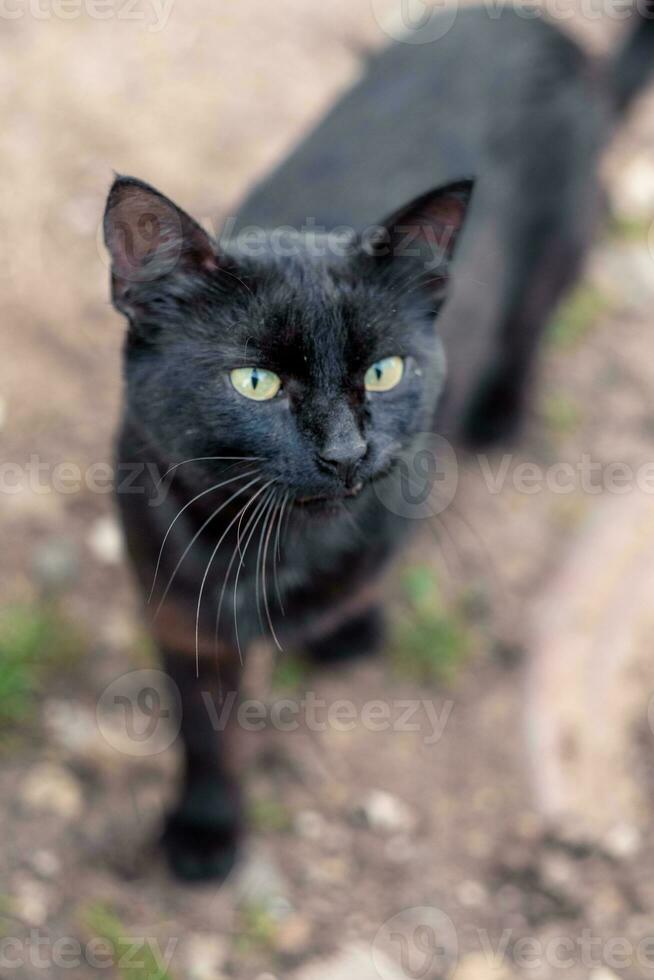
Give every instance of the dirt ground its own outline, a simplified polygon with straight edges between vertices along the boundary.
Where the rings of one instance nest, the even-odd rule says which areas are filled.
[[[510,461],[501,492],[488,488],[503,459],[462,459],[456,502],[421,539],[411,560],[435,566],[448,603],[466,602],[475,637],[470,653],[447,683],[420,684],[379,661],[301,680],[284,697],[353,702],[358,722],[285,732],[269,719],[264,731],[244,734],[242,767],[252,805],[252,829],[241,868],[223,889],[183,887],[170,879],[151,843],[171,790],[176,758],[165,742],[135,755],[119,714],[104,710],[103,691],[134,691],[133,669],[154,671],[140,630],[136,600],[118,549],[110,493],[94,492],[57,468],[64,460],[83,473],[109,459],[119,403],[122,324],[107,302],[107,262],[99,242],[99,222],[112,169],[146,178],[214,227],[230,212],[250,182],[266,170],[359,72],[366,51],[385,42],[380,15],[392,13],[392,1],[369,4],[196,0],[192,11],[174,3],[166,20],[155,5],[110,5],[111,17],[57,16],[48,4],[2,20],[0,72],[0,212],[2,216],[0,406],[2,461],[18,465],[2,497],[2,605],[37,604],[55,581],[66,616],[84,635],[82,659],[50,676],[34,721],[8,736],[0,756],[0,977],[168,977],[172,980],[401,978],[628,980],[654,975],[654,862],[650,649],[650,611],[642,587],[652,581],[652,542],[647,495],[547,488],[525,493],[520,465],[578,464],[585,454],[602,467],[618,462],[637,470],[651,460],[654,438],[653,273],[654,94],[644,97],[606,159],[606,180],[620,223],[598,243],[588,265],[583,335],[550,342],[527,435]],[[264,653],[252,665],[251,689],[270,709],[276,702]],[[574,28],[599,50],[611,45],[614,25],[576,19]],[[361,721],[371,700],[390,705],[395,724],[382,732]],[[131,938],[144,967],[130,967],[124,941]],[[171,957],[166,972],[154,971],[153,949]],[[408,703],[418,706],[408,725],[399,720]],[[113,943],[109,952],[90,945],[98,935]]]

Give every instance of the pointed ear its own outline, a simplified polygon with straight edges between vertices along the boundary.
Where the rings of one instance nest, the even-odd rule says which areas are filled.
[[[128,316],[134,314],[148,285],[161,280],[169,280],[213,271],[218,265],[215,248],[209,236],[198,223],[159,192],[145,183],[134,178],[118,176],[111,188],[104,213],[104,239],[112,261],[112,298],[115,306]]]
[[[406,258],[418,261],[427,273],[443,268],[445,272],[454,254],[460,233],[463,227],[475,181],[466,179],[442,187],[423,195],[387,218],[368,241],[367,245],[372,254],[391,260]]]

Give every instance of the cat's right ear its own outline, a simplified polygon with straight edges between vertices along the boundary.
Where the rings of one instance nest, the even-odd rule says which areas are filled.
[[[173,286],[177,292],[191,281],[215,271],[219,264],[215,246],[210,237],[198,223],[171,201],[149,185],[135,178],[118,176],[110,189],[104,216],[104,241],[111,257],[112,299],[116,308],[129,317],[136,316],[153,291]]]
[[[387,263],[413,263],[434,277],[430,280],[436,290],[438,283],[445,282],[469,208],[474,186],[473,179],[465,179],[438,188],[421,196],[388,217],[378,228],[374,228],[364,242],[364,248],[367,253]]]

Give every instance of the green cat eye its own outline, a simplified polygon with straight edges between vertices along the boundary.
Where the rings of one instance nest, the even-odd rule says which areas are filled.
[[[398,356],[393,356],[381,360],[373,364],[367,371],[364,379],[364,383],[367,390],[371,392],[385,392],[394,388],[398,385],[402,378],[404,370],[404,362],[402,358]]]
[[[252,400],[259,401],[270,400],[276,396],[281,386],[281,380],[274,372],[255,367],[232,369],[231,380],[234,387],[240,394]]]

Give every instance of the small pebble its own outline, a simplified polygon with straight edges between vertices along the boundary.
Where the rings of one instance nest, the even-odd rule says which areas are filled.
[[[475,908],[483,906],[488,898],[488,893],[486,889],[480,882],[473,880],[468,880],[461,882],[457,889],[457,898],[460,904],[465,908]]]
[[[294,914],[287,917],[279,926],[275,939],[275,949],[280,953],[291,956],[296,956],[305,951],[309,944],[311,937],[311,924],[300,915]]]
[[[111,516],[105,516],[95,521],[88,535],[87,540],[89,548],[98,561],[106,565],[118,565],[122,559],[124,550],[122,534],[116,520]]]
[[[61,861],[54,852],[47,850],[41,849],[34,852],[30,859],[30,863],[35,872],[43,878],[53,878],[57,876],[61,870]]]
[[[322,838],[325,831],[325,821],[318,812],[310,810],[304,810],[297,814],[294,823],[295,829],[298,835],[309,840],[318,840]]]
[[[247,903],[255,900],[259,905],[263,905],[274,918],[281,920],[293,911],[287,895],[288,889],[286,881],[272,860],[260,851],[253,850],[242,865],[234,883],[235,894],[239,903]]]
[[[614,857],[620,859],[627,859],[636,855],[640,849],[641,845],[641,835],[636,826],[626,823],[620,823],[611,829],[604,839],[604,848]]]
[[[222,938],[209,933],[191,933],[187,938],[185,944],[185,957],[187,969],[186,974],[189,980],[221,980],[222,975],[221,968],[226,956],[226,945]]]
[[[594,969],[593,969],[589,975],[589,980],[621,980],[613,971],[606,967],[599,967]]]
[[[412,830],[415,825],[415,819],[409,808],[398,798],[384,791],[373,790],[362,803],[359,812],[368,826],[372,829],[387,833],[395,833]]]
[[[32,561],[32,565],[35,577],[42,588],[49,592],[60,592],[76,580],[79,570],[79,557],[76,547],[71,540],[60,537],[53,537],[40,544],[36,549]]]
[[[49,813],[70,821],[80,816],[83,809],[83,795],[80,783],[66,768],[50,763],[42,763],[31,769],[21,785],[20,798],[26,808],[36,812]]]
[[[510,980],[514,975],[512,970],[508,964],[503,962],[495,963],[486,953],[476,953],[463,956],[452,975],[452,980]]]
[[[45,702],[43,710],[43,718],[46,729],[53,740],[64,749],[75,754],[87,754],[90,747],[99,742],[99,734],[94,714],[85,706],[76,702],[59,699],[50,699]]]
[[[573,867],[570,861],[566,856],[557,854],[548,854],[543,858],[541,866],[544,880],[553,886],[557,887],[569,884],[573,876]]]
[[[648,155],[640,154],[634,157],[623,166],[612,190],[612,194],[616,206],[620,212],[632,218],[641,218],[651,212],[654,207],[654,166]]]
[[[328,960],[314,961],[306,966],[294,976],[294,980],[406,980],[407,972],[394,964],[389,957],[379,951],[374,951],[374,961],[369,946],[360,944],[352,944]]]
[[[44,925],[48,920],[52,906],[52,897],[51,890],[35,879],[20,875],[15,878],[12,884],[12,903],[16,916],[33,926],[38,927]]]

